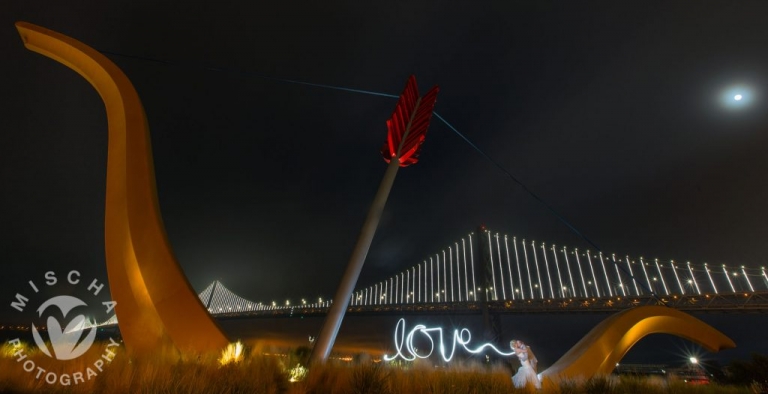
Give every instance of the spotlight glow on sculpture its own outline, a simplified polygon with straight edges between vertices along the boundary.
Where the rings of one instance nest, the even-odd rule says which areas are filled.
[[[61,63],[84,77],[101,96],[106,110],[108,139],[106,175],[105,232],[105,253],[110,292],[117,305],[115,311],[120,321],[120,330],[128,351],[135,354],[153,353],[164,346],[171,345],[179,350],[200,352],[217,351],[229,343],[226,336],[208,313],[190,285],[169,244],[159,207],[148,124],[139,96],[127,76],[112,62],[102,54],[85,44],[56,32],[25,22],[17,22],[16,27],[26,48]]]
[[[399,357],[406,361],[413,361],[417,359],[426,359],[433,355],[436,349],[445,362],[449,362],[453,359],[458,345],[471,354],[481,354],[487,347],[501,356],[508,357],[514,355],[514,352],[503,352],[490,343],[485,343],[475,348],[468,347],[471,340],[471,333],[467,328],[457,329],[453,333],[450,353],[446,355],[446,349],[442,327],[430,327],[420,324],[417,325],[406,334],[406,323],[403,317],[397,323],[394,334],[394,342],[396,354],[392,356],[386,355],[382,358],[386,361],[392,361]],[[421,351],[414,346],[415,339],[419,334],[430,343],[429,350]],[[437,335],[437,344],[432,336],[433,334]]]
[[[218,361],[222,366],[232,363],[237,363],[243,360],[243,353],[244,347],[242,343],[239,341],[235,343],[230,343],[226,348],[222,350],[221,355]]]

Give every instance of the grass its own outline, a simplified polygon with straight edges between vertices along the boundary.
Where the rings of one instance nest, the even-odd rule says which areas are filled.
[[[469,363],[436,368],[426,362],[390,364],[373,362],[364,357],[359,362],[334,362],[310,368],[302,381],[290,382],[291,371],[295,371],[297,365],[305,364],[309,353],[306,347],[282,353],[255,345],[246,348],[242,361],[221,366],[218,354],[198,356],[185,355],[171,349],[160,349],[151,357],[130,358],[119,347],[113,361],[103,366],[101,373],[95,370],[94,362],[104,354],[107,343],[96,343],[83,357],[67,362],[53,360],[31,347],[22,344],[21,350],[28,357],[20,362],[14,354],[20,349],[4,343],[0,350],[0,393],[30,393],[35,392],[58,393],[250,393],[321,394],[456,393],[516,393],[535,392],[515,389],[510,380],[511,371],[506,366]],[[655,378],[604,376],[583,381],[567,380],[547,387],[543,392],[562,393],[668,393],[725,394],[750,393],[750,388],[718,385],[692,386],[678,381]],[[36,370],[25,373],[22,363],[29,360],[42,368],[57,375],[92,369],[99,374],[89,380],[66,386],[46,383],[45,378],[35,379]]]

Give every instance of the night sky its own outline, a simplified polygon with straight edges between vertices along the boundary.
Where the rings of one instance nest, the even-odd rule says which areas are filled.
[[[399,95],[410,73],[416,75],[422,93],[436,83],[441,89],[435,110],[608,253],[755,267],[768,265],[768,49],[768,2],[493,2],[193,2],[11,1],[0,6],[0,66],[0,298],[5,306],[28,280],[41,280],[45,271],[81,270],[84,276],[106,280],[103,230],[107,143],[106,118],[101,98],[83,78],[62,65],[25,49],[13,24],[20,19],[61,32],[102,51],[167,61],[172,65],[109,54],[132,81],[143,102],[151,130],[160,205],[171,244],[192,285],[199,291],[217,278],[236,293],[255,301],[332,297],[386,166],[379,153],[396,99],[262,79],[262,75]],[[434,117],[417,165],[400,170],[358,284],[367,285],[421,261],[483,224],[495,231],[570,247],[589,248],[549,211]],[[740,108],[731,107],[734,86],[744,95]],[[16,311],[0,307],[0,321],[16,319]]]

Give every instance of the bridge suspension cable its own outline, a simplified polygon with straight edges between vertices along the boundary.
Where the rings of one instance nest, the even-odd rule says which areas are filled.
[[[510,237],[516,249],[516,237],[480,230],[452,243],[445,255],[441,252],[385,279],[356,290],[350,302],[350,307],[362,310],[389,310],[407,307],[430,311],[434,307],[454,310],[459,304],[468,310],[477,310],[476,304],[484,302],[515,310],[516,305],[538,305],[542,308],[553,305],[580,305],[591,304],[610,305],[614,308],[629,307],[652,299],[645,287],[662,295],[667,302],[689,302],[684,307],[695,308],[695,302],[702,302],[703,307],[717,299],[728,301],[721,308],[735,305],[742,309],[750,305],[734,303],[733,299],[756,303],[768,311],[768,276],[764,267],[756,268],[723,265],[713,271],[708,263],[698,264],[687,262],[684,268],[673,261],[663,262],[655,258],[652,262],[642,257],[617,259],[615,253],[609,256],[615,267],[626,265],[628,271],[643,270],[644,286],[639,286],[637,282],[643,279],[631,277],[617,268],[613,271],[606,269],[603,255],[599,252],[595,260],[590,250],[549,247],[531,240],[531,249],[525,248],[527,242],[523,241],[524,255],[530,255],[527,264],[512,264],[508,242]],[[327,309],[333,301],[320,299],[313,303],[290,304],[254,302],[238,296],[216,280],[199,294],[200,300],[212,315],[229,316],[293,313],[297,309],[321,312]],[[552,268],[557,274],[556,283],[550,274]],[[563,271],[566,271],[567,283],[563,281]],[[542,272],[547,273],[545,282]],[[489,242],[474,242],[483,239]]]

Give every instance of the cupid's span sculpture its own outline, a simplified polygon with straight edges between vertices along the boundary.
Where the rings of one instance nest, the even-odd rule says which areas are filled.
[[[737,345],[728,337],[713,327],[686,313],[666,306],[641,306],[617,313],[604,320],[596,326],[554,364],[540,374],[547,385],[563,379],[583,378],[588,379],[596,375],[606,375],[611,373],[616,365],[637,342],[648,335],[660,333],[674,335],[696,343],[711,352],[732,348]]]
[[[391,118],[387,122],[388,130],[387,141],[382,148],[381,152],[388,166],[365,221],[337,291],[310,358],[310,364],[325,362],[330,354],[358,278],[363,266],[385,205],[399,168],[408,166],[416,163],[428,128],[439,89],[436,85],[420,98],[415,77],[410,76]]]
[[[128,351],[134,354],[150,353],[164,346],[171,345],[182,351],[214,351],[226,347],[228,340],[200,302],[176,260],[168,241],[159,208],[147,120],[137,93],[126,75],[112,62],[99,52],[76,40],[56,32],[25,22],[15,23],[26,48],[60,62],[83,76],[99,93],[106,107],[108,123],[108,150],[105,219],[105,247],[109,286],[116,308],[121,333]]]

